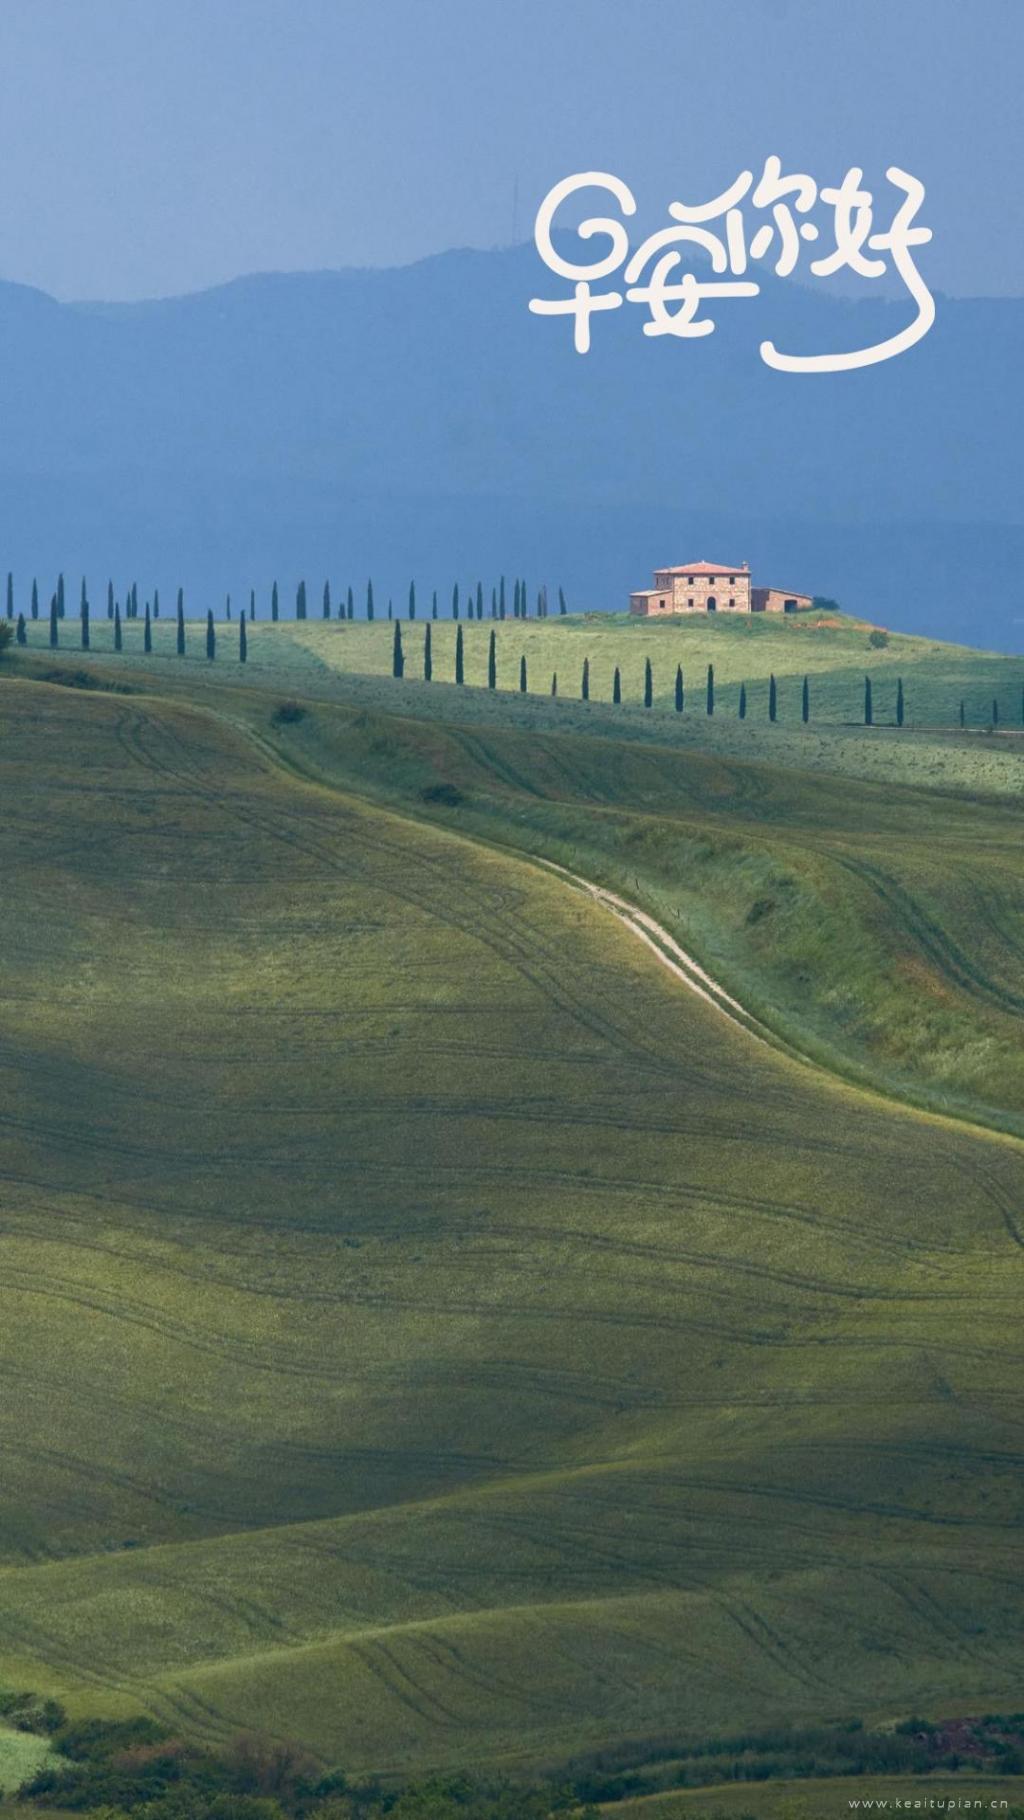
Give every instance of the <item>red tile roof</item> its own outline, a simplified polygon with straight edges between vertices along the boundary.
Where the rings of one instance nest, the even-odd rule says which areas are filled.
[[[744,564],[723,565],[700,561],[693,563],[658,569],[656,573],[670,574],[715,575],[729,574],[742,575],[748,572],[748,565]]]

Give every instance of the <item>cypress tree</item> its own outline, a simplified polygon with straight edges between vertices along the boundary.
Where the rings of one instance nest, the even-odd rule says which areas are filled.
[[[153,612],[153,616],[154,620],[159,619],[159,593],[158,589],[154,589]]]
[[[513,598],[513,618],[518,619],[520,615],[519,582],[517,578],[514,583]]]
[[[897,727],[903,728],[904,723],[904,695],[902,678],[898,678],[897,683],[896,716]]]
[[[404,654],[402,645],[401,620],[395,619],[394,624],[392,673],[394,678],[401,678],[404,674]]]
[[[589,659],[585,658],[583,662],[581,685],[581,699],[585,701],[589,700]]]
[[[644,706],[649,709],[653,703],[653,678],[651,662],[649,657],[645,659]]]
[[[90,649],[90,612],[88,598],[83,598],[80,607],[81,643],[82,649]]]
[[[521,618],[525,619],[529,617],[528,600],[528,593],[526,581],[523,579],[520,584],[520,600]]]
[[[148,654],[152,652],[152,641],[151,618],[149,603],[147,602],[145,607],[144,630],[144,652]]]
[[[65,586],[63,573],[60,573],[58,577],[56,600],[57,600],[57,617],[62,620],[65,618]]]
[[[558,689],[557,672],[552,674],[552,678],[550,691],[552,698],[557,697]]]
[[[410,581],[408,605],[408,617],[410,621],[416,619],[416,606],[415,585],[414,581]]]
[[[612,692],[612,700],[613,704],[617,705],[621,704],[621,679],[619,666],[615,666],[613,675]]]
[[[347,590],[346,605],[346,616],[349,621],[353,620],[354,616],[354,599],[353,590],[350,585]]]
[[[123,639],[122,625],[119,602],[115,606],[114,629],[113,633],[114,641],[114,649],[116,653],[122,651]]]
[[[423,679],[428,682],[432,680],[432,636],[431,625],[428,620],[425,630]]]
[[[707,668],[706,695],[706,712],[708,716],[713,715],[715,702],[714,673],[713,665],[709,664]]]
[[[114,593],[112,580],[108,580],[107,599],[107,619],[112,621],[114,613]]]
[[[464,655],[463,630],[461,622],[457,629],[455,652],[455,682],[460,685],[464,683]]]
[[[250,626],[256,617],[256,600],[255,589],[251,587],[250,592],[248,619]]]
[[[523,693],[527,692],[527,661],[525,655],[522,655],[520,661],[519,684],[519,690]]]
[[[307,620],[307,609],[306,586],[304,580],[300,580],[297,588],[295,614],[297,620]]]
[[[559,611],[560,615],[566,615],[567,611],[567,607],[563,590],[560,585],[558,592],[559,604]]]
[[[438,616],[438,609],[437,592],[435,588],[432,592],[431,615],[432,620],[437,620]]]
[[[483,607],[484,603],[482,582],[478,581],[476,593],[476,618],[479,622],[483,617]]]
[[[51,648],[56,648],[59,642],[58,635],[58,601],[55,593],[51,598],[49,630],[49,643]]]
[[[367,586],[366,605],[366,617],[368,622],[374,621],[374,601],[372,580],[368,580]]]
[[[453,586],[451,617],[455,620],[459,620],[459,587],[457,582]]]
[[[132,619],[137,619],[138,615],[138,602],[137,583],[133,583],[131,590],[132,614]]]
[[[777,718],[777,689],[776,680],[774,674],[770,674],[769,683],[769,703],[768,712],[770,722],[774,724]]]
[[[208,660],[214,660],[216,653],[216,637],[213,610],[208,608],[206,634],[206,655]]]
[[[179,587],[177,597],[177,613],[176,646],[177,653],[180,657],[185,654],[185,628],[183,598],[183,590]]]
[[[271,606],[271,618],[274,623],[279,620],[279,596],[278,585],[275,579],[272,585]]]
[[[747,699],[745,683],[741,683],[739,696],[738,713],[738,718],[745,721],[747,709]]]
[[[322,618],[328,621],[331,617],[331,597],[329,580],[325,580],[323,587],[322,600]]]
[[[13,574],[9,571],[7,575],[6,592],[6,616],[8,620],[13,620],[14,614]]]
[[[684,712],[684,680],[681,665],[677,665],[675,684],[675,709],[678,714]]]
[[[498,616],[502,622],[506,617],[506,586],[504,574],[500,577],[499,596],[499,609]]]
[[[243,608],[239,623],[239,661],[243,664],[247,662],[247,647],[248,643],[247,634],[246,614]]]
[[[389,622],[393,620],[393,602],[390,596],[388,602],[388,613],[387,615]]]
[[[487,682],[488,689],[495,689],[497,681],[496,660],[496,635],[493,628],[490,633],[488,651]]]
[[[27,641],[26,629],[24,615],[20,610],[17,617],[16,632],[16,641],[18,645],[25,646]]]
[[[30,611],[32,620],[38,620],[39,616],[39,606],[38,587],[37,580],[33,579],[31,595],[31,606]]]
[[[872,687],[870,678],[865,675],[864,684],[864,725],[869,726],[873,725],[873,712]]]
[[[803,679],[802,687],[801,708],[802,721],[805,725],[809,723],[810,697],[809,696],[809,680],[806,674]]]
[[[80,615],[83,613],[87,605],[87,593],[86,578],[82,576],[80,590]]]
[[[492,587],[491,592],[491,601],[490,616],[492,620],[496,620],[498,615],[497,606],[497,593],[496,588]]]

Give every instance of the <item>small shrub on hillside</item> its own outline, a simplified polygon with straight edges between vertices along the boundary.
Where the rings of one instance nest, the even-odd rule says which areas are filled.
[[[770,914],[776,908],[775,899],[763,897],[757,899],[752,903],[745,920],[748,926],[752,926]]]
[[[280,702],[271,715],[271,722],[275,725],[287,725],[299,723],[306,718],[307,709],[297,702],[291,701]]]
[[[0,1690],[0,1718],[12,1729],[25,1732],[52,1735],[66,1724],[66,1713],[59,1702],[33,1693]]]
[[[889,636],[888,632],[880,628],[875,628],[868,634],[868,644],[873,648],[885,648],[889,643]]]
[[[439,804],[447,806],[459,806],[465,799],[463,793],[453,784],[446,782],[442,782],[424,787],[420,792],[420,797],[423,802]]]

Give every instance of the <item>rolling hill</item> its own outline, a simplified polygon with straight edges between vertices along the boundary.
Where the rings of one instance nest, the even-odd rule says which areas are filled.
[[[256,623],[244,672],[237,662],[237,626],[219,626],[219,660],[208,664],[195,628],[184,660],[174,654],[173,628],[160,621],[148,660],[135,624],[111,674],[212,705],[304,774],[503,847],[536,854],[622,893],[654,916],[782,1040],[839,1072],[915,1102],[1024,1134],[1020,975],[1024,930],[1020,814],[1024,736],[1019,727],[1023,673],[1020,662],[901,635],[872,647],[867,626],[828,614],[783,620],[655,623],[602,618],[504,622],[495,626],[498,690],[476,687],[485,680],[491,625],[461,622],[467,687],[450,687],[456,630],[450,621],[431,625],[435,683],[419,681],[426,625],[402,623],[407,678],[391,679],[393,627],[386,624]],[[589,664],[591,700],[546,692],[551,669],[578,692],[583,662]],[[844,717],[863,714],[864,665],[873,672],[876,724],[868,728]],[[105,675],[106,621],[94,628],[92,660]],[[768,672],[778,676],[779,719],[767,722]],[[682,715],[672,705],[676,662],[688,678]],[[647,658],[656,683],[652,710],[640,707]],[[714,660],[716,712],[706,715],[706,662]],[[905,727],[892,725],[898,676],[904,682]],[[276,714],[284,693],[304,704],[292,722]],[[809,673],[811,720],[800,720],[801,676]],[[624,705],[609,704],[613,666],[622,673]],[[533,695],[513,688],[525,652]],[[748,718],[736,718],[740,679],[746,679]],[[78,661],[67,649],[45,663],[70,666]],[[959,729],[960,699],[976,724]]]
[[[999,1709],[1015,1699],[1023,1664],[1014,1549],[1019,1514],[1021,1146],[1014,1138],[899,1106],[756,1038],[686,991],[620,923],[529,856],[557,839],[614,868],[648,818],[656,831],[641,875],[675,890],[695,824],[744,855],[744,839],[825,876],[845,838],[908,868],[939,918],[954,912],[910,836],[929,794],[788,773],[652,742],[518,729],[519,700],[493,729],[423,711],[424,686],[338,676],[309,650],[274,671],[160,658],[33,655],[0,680],[0,832],[6,908],[0,1095],[4,1148],[0,1680],[63,1692],[80,1711],[144,1708],[213,1743],[254,1725],[356,1771],[552,1761],[611,1739],[711,1735],[770,1720]],[[1007,876],[1006,917],[1015,903],[1008,807],[936,795],[950,849]],[[361,689],[422,703],[407,719],[367,707]],[[436,704],[484,700],[487,692],[437,688]],[[608,847],[593,829],[610,811],[625,818]]]

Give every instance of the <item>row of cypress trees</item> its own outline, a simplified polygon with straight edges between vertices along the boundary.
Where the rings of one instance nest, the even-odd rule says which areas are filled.
[[[87,596],[80,605],[80,643],[83,650],[91,649],[90,609]],[[185,655],[187,647],[186,626],[180,589],[177,606],[176,647],[177,655]],[[206,655],[211,662],[216,656],[217,640],[216,625],[212,609],[206,615],[205,643]],[[60,645],[60,619],[55,596],[51,601],[49,620],[49,647],[55,649]],[[123,621],[119,602],[115,601],[113,607],[113,647],[116,652],[123,650]],[[239,621],[238,659],[244,664],[248,659],[248,643],[247,614],[243,609]],[[143,620],[143,651],[148,654],[152,651],[152,622],[156,616],[147,600]],[[27,645],[27,628],[24,613],[18,612],[16,623],[15,641],[22,646]],[[127,602],[125,618],[136,617],[129,611]]]
[[[490,591],[490,618],[503,620],[508,616],[525,619],[532,616],[526,580],[515,579],[510,594],[504,576]],[[454,584],[451,597],[451,618],[483,619],[485,615],[484,589],[481,581],[461,595],[458,583]],[[140,617],[138,586],[134,581],[126,591],[123,612],[111,581],[107,581],[106,618],[136,619]],[[330,583],[324,581],[320,616],[324,619],[352,620],[356,617],[355,598],[351,585],[339,599],[334,613]],[[66,592],[64,576],[60,574],[50,603],[59,622],[66,617]],[[308,619],[307,588],[304,579],[296,586],[295,619]],[[12,622],[17,618],[13,573],[8,571],[6,582],[6,618]],[[534,616],[546,619],[550,612],[547,587],[541,587],[535,595]],[[38,580],[32,579],[29,617],[35,621],[41,616]],[[377,616],[372,578],[367,583],[364,613],[369,622]],[[280,590],[276,579],[271,586],[270,617],[275,623],[280,617]],[[411,621],[417,618],[416,584],[410,581],[406,615]],[[151,619],[160,619],[159,590],[154,590],[153,601],[144,603]],[[247,613],[249,624],[257,617],[256,590],[250,589]],[[80,615],[88,613],[88,591],[85,577],[81,578]],[[432,594],[429,616],[435,620],[440,616],[437,589]],[[563,588],[557,590],[559,616],[569,613]],[[225,619],[232,620],[231,594],[225,596]],[[387,619],[397,618],[390,598],[387,604]],[[178,590],[179,604],[183,598],[183,590]]]
[[[481,581],[461,592],[457,582],[453,585],[450,601],[450,616],[454,621],[491,619],[503,621],[509,616],[519,619],[531,618],[530,599],[525,580],[515,580],[510,593],[507,588],[506,579],[503,575],[498,584],[490,589],[489,611],[486,607],[484,588]],[[536,593],[533,615],[541,620],[551,615],[547,588],[542,586]],[[348,587],[344,600],[339,599],[337,618],[351,620],[356,616],[353,589]],[[370,623],[378,616],[372,579],[367,582],[364,611],[364,618]],[[418,618],[416,584],[410,581],[405,617],[411,622]],[[300,582],[296,603],[296,619],[308,618],[305,585]],[[422,616],[434,622],[442,616],[437,589],[432,592],[429,610]],[[325,582],[322,600],[322,619],[333,618],[329,583]],[[563,616],[569,612],[564,591],[560,586],[557,591],[558,615]],[[271,600],[271,617],[276,620],[279,616],[277,583],[274,583]],[[393,601],[389,597],[386,613],[387,620],[398,620]]]
[[[392,675],[396,678],[404,677],[406,665],[400,622],[395,621],[393,641]],[[488,642],[487,687],[497,689],[497,653],[496,632],[492,629]],[[455,683],[461,685],[465,680],[465,651],[462,625],[456,632],[455,653]],[[708,664],[704,692],[705,710],[708,716],[715,714],[716,690],[714,665]],[[685,711],[686,693],[682,666],[677,664],[674,686],[674,707],[679,714]],[[433,680],[433,658],[431,628],[428,623],[423,646],[423,679]],[[653,664],[648,656],[645,660],[643,706],[651,708],[654,702]],[[768,720],[774,724],[778,718],[779,695],[776,677],[770,674],[768,695]],[[871,678],[865,675],[864,706],[864,725],[874,725],[873,692]],[[810,677],[804,675],[801,688],[801,719],[804,724],[810,723]],[[905,719],[905,697],[902,677],[897,679],[896,708],[896,726],[903,727]],[[591,699],[589,658],[585,657],[582,664],[580,698],[585,701]],[[622,702],[621,668],[614,666],[611,700],[616,706]],[[518,686],[520,693],[528,692],[527,660],[524,653],[519,659]],[[738,696],[738,717],[743,721],[747,716],[747,687],[743,681]],[[550,695],[558,695],[558,679],[556,671],[551,678]],[[992,721],[998,725],[998,702],[992,699]],[[965,707],[960,701],[960,724],[965,726]],[[1022,725],[1024,721],[1024,693],[1022,689]]]
[[[127,590],[123,616],[111,582],[107,582],[106,617],[113,622],[114,650],[123,649],[122,619],[139,619],[138,587],[134,582]],[[60,621],[66,617],[66,590],[62,573],[49,603],[49,645],[58,647]],[[256,616],[256,590],[250,590],[248,614],[243,609],[239,621],[238,659],[247,662],[249,629]],[[152,651],[152,622],[160,617],[159,590],[154,590],[153,602],[145,601],[143,617],[143,650]],[[82,578],[79,608],[81,649],[89,649],[91,612],[86,583]],[[176,604],[176,648],[179,655],[186,654],[186,629],[183,589],[178,588]],[[400,620],[395,619],[392,672],[397,678],[406,674]],[[529,617],[526,583],[516,580],[512,594],[512,616],[518,618]],[[483,618],[483,588],[478,582],[475,595],[467,591],[464,616],[473,620]],[[491,592],[491,619],[506,618],[505,577]],[[863,725],[874,725],[874,698],[872,678],[864,675]],[[460,623],[456,634],[455,681],[461,685],[465,680],[463,629]],[[496,634],[492,628],[489,641],[487,675],[488,688],[497,688]],[[206,655],[211,661],[216,657],[216,626],[212,609],[206,615]],[[715,713],[715,666],[708,664],[705,688],[706,714]],[[653,673],[650,657],[645,659],[643,702],[646,707],[654,706]],[[431,628],[427,621],[423,657],[424,680],[433,680]],[[682,713],[686,704],[682,666],[677,664],[674,691],[675,711]],[[769,677],[768,718],[773,724],[778,719],[778,687],[774,674]],[[895,725],[905,724],[905,696],[902,678],[897,678]],[[801,719],[805,725],[810,721],[810,684],[805,674],[801,690]],[[6,585],[6,619],[15,619],[13,575],[8,571]],[[590,700],[590,660],[584,657],[579,698]],[[352,619],[355,599],[349,586],[344,602],[339,601],[338,617]],[[307,618],[306,586],[297,584],[296,618]],[[614,667],[611,701],[617,705],[623,700],[619,666]],[[16,614],[16,642],[21,645],[28,643],[25,614]],[[460,596],[458,583],[454,585],[450,609],[453,620],[460,620]],[[279,590],[276,580],[271,587],[271,619],[279,619]],[[407,619],[416,620],[416,583],[410,582]],[[32,580],[30,618],[39,619],[38,583]],[[740,683],[738,718],[747,718],[747,684]],[[519,661],[519,691],[528,692],[526,654]],[[331,618],[330,583],[324,582],[322,617]],[[367,583],[366,618],[374,619],[373,580]],[[546,588],[537,595],[537,617],[548,616]],[[992,697],[990,724],[1000,723],[999,701]],[[967,725],[965,700],[960,700],[958,714],[960,727]],[[564,592],[558,588],[559,615],[568,613]],[[437,591],[433,591],[430,620],[438,619]],[[550,694],[558,695],[557,672],[551,678]],[[226,596],[226,619],[231,620],[231,595]],[[1022,688],[1021,720],[1024,725],[1024,692]],[[387,616],[395,618],[390,600]]]

